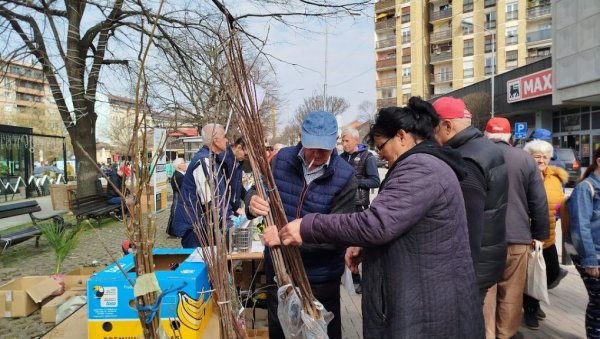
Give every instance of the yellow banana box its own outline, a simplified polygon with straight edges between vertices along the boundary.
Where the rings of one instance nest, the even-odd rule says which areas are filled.
[[[153,250],[155,273],[161,292],[160,311],[155,314],[160,317],[162,326],[169,338],[198,338],[202,337],[209,319],[213,311],[213,303],[210,299],[210,287],[206,265],[195,250],[191,249],[158,249]],[[113,264],[90,278],[87,284],[88,310],[88,338],[136,338],[142,334],[142,329],[135,306],[134,288],[125,277],[117,265]],[[136,277],[133,255],[129,254],[121,259],[119,263],[130,279],[135,283]]]

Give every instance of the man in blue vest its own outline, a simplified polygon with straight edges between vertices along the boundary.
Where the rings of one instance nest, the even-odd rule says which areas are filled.
[[[342,131],[342,145],[344,152],[339,156],[353,166],[356,172],[356,176],[358,188],[356,192],[356,211],[361,212],[368,208],[370,204],[370,189],[379,188],[380,182],[379,173],[377,167],[377,162],[374,155],[370,153],[366,146],[360,143],[359,138],[359,132],[354,128],[347,128]],[[362,294],[362,287],[360,283],[360,275],[352,273],[353,281],[359,285],[356,289],[356,293]]]
[[[334,114],[327,112],[310,112],[303,121],[301,133],[301,141],[298,145],[281,149],[272,160],[273,175],[289,222],[310,213],[349,213],[355,211],[356,178],[353,167],[337,155],[336,147],[338,126]],[[341,338],[340,285],[341,277],[344,271],[344,256],[347,248],[329,244],[307,244],[300,247],[303,263],[315,298],[321,302],[327,311],[332,312],[334,316],[328,326],[328,336],[333,339]],[[274,278],[274,270],[268,249],[265,249],[265,270],[267,277],[267,293],[269,332],[270,338],[285,338],[277,316],[278,303]],[[268,215],[270,205],[251,190],[246,197],[247,215],[251,217]]]
[[[200,230],[206,226],[204,218],[204,211],[209,204],[219,203],[219,216],[226,210],[226,217],[230,218],[233,214],[229,201],[223,198],[227,194],[225,165],[220,154],[226,150],[227,140],[223,126],[219,124],[207,124],[202,129],[203,146],[191,160],[180,188],[181,196],[177,201],[178,203],[173,221],[173,231],[176,237],[181,237],[182,248],[195,248],[200,246],[200,242],[194,228]]]

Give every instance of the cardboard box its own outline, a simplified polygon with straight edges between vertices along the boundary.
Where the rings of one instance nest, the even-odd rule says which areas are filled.
[[[107,267],[105,266],[81,266],[66,274],[64,277],[65,290],[86,290],[86,284],[90,277],[94,274],[101,271]]]
[[[210,293],[203,293],[212,289],[208,280],[208,273],[206,265],[202,262],[194,249],[153,249],[153,259],[155,266],[155,274],[161,291],[172,291],[163,295],[160,310],[161,323],[169,338],[198,338],[202,337],[213,311],[213,304]],[[88,314],[88,338],[125,337],[137,337],[143,334],[135,305],[136,303],[132,286],[117,266],[114,264],[92,276],[87,282]],[[119,263],[132,281],[136,281],[135,266],[132,253],[120,259]]]
[[[67,290],[61,295],[54,298],[42,306],[41,311],[41,316],[42,322],[49,323],[54,323],[56,319],[56,312],[58,308],[64,303],[71,298],[75,296],[87,294],[85,290]]]
[[[25,317],[37,310],[44,299],[49,296],[55,291],[61,288],[60,284],[53,279],[47,276],[31,276],[27,277],[22,277],[14,279],[5,284],[0,287],[0,314],[4,317]]]
[[[86,324],[87,320],[87,305],[84,305],[78,310],[72,314],[67,318],[43,336],[42,339],[54,339],[77,338],[87,338],[87,328]]]

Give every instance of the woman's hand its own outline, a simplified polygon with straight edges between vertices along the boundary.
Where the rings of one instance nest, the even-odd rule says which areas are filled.
[[[362,248],[360,247],[348,247],[346,251],[345,258],[345,263],[352,273],[359,273],[359,269],[358,267],[362,260]]]
[[[299,245],[303,242],[300,233],[300,227],[302,219],[300,218],[294,220],[286,225],[280,230],[279,235],[284,245]]]
[[[270,209],[268,201],[267,201],[263,199],[259,196],[258,195],[254,195],[251,199],[249,205],[249,209],[250,213],[254,216],[264,216],[268,215]]]
[[[590,276],[596,278],[598,278],[600,275],[600,271],[598,267],[587,267],[589,268],[585,268],[585,272]]]

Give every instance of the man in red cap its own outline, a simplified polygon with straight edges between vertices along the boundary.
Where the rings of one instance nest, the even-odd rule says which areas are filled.
[[[508,179],[503,154],[491,141],[485,139],[480,131],[471,125],[471,114],[462,100],[451,97],[443,97],[432,103],[440,118],[440,122],[435,131],[434,137],[440,144],[448,146],[460,152],[465,162],[466,178],[460,182],[466,210],[471,254],[477,278],[482,303],[489,288],[496,284],[500,279],[504,271],[506,257],[505,226],[505,217],[507,205],[507,193]]]
[[[502,118],[496,117],[489,120],[486,126],[485,136],[496,143],[503,153],[508,174],[508,204],[510,208],[506,216],[506,231],[507,253],[506,266],[501,280],[494,286],[489,289],[484,303],[484,314],[487,338],[499,338],[522,337],[522,334],[517,332],[521,319],[523,293],[526,280],[528,253],[531,244],[535,241],[541,241],[547,239],[549,235],[549,226],[547,197],[541,175],[533,158],[523,150],[513,147],[509,143],[511,137],[509,120]]]

